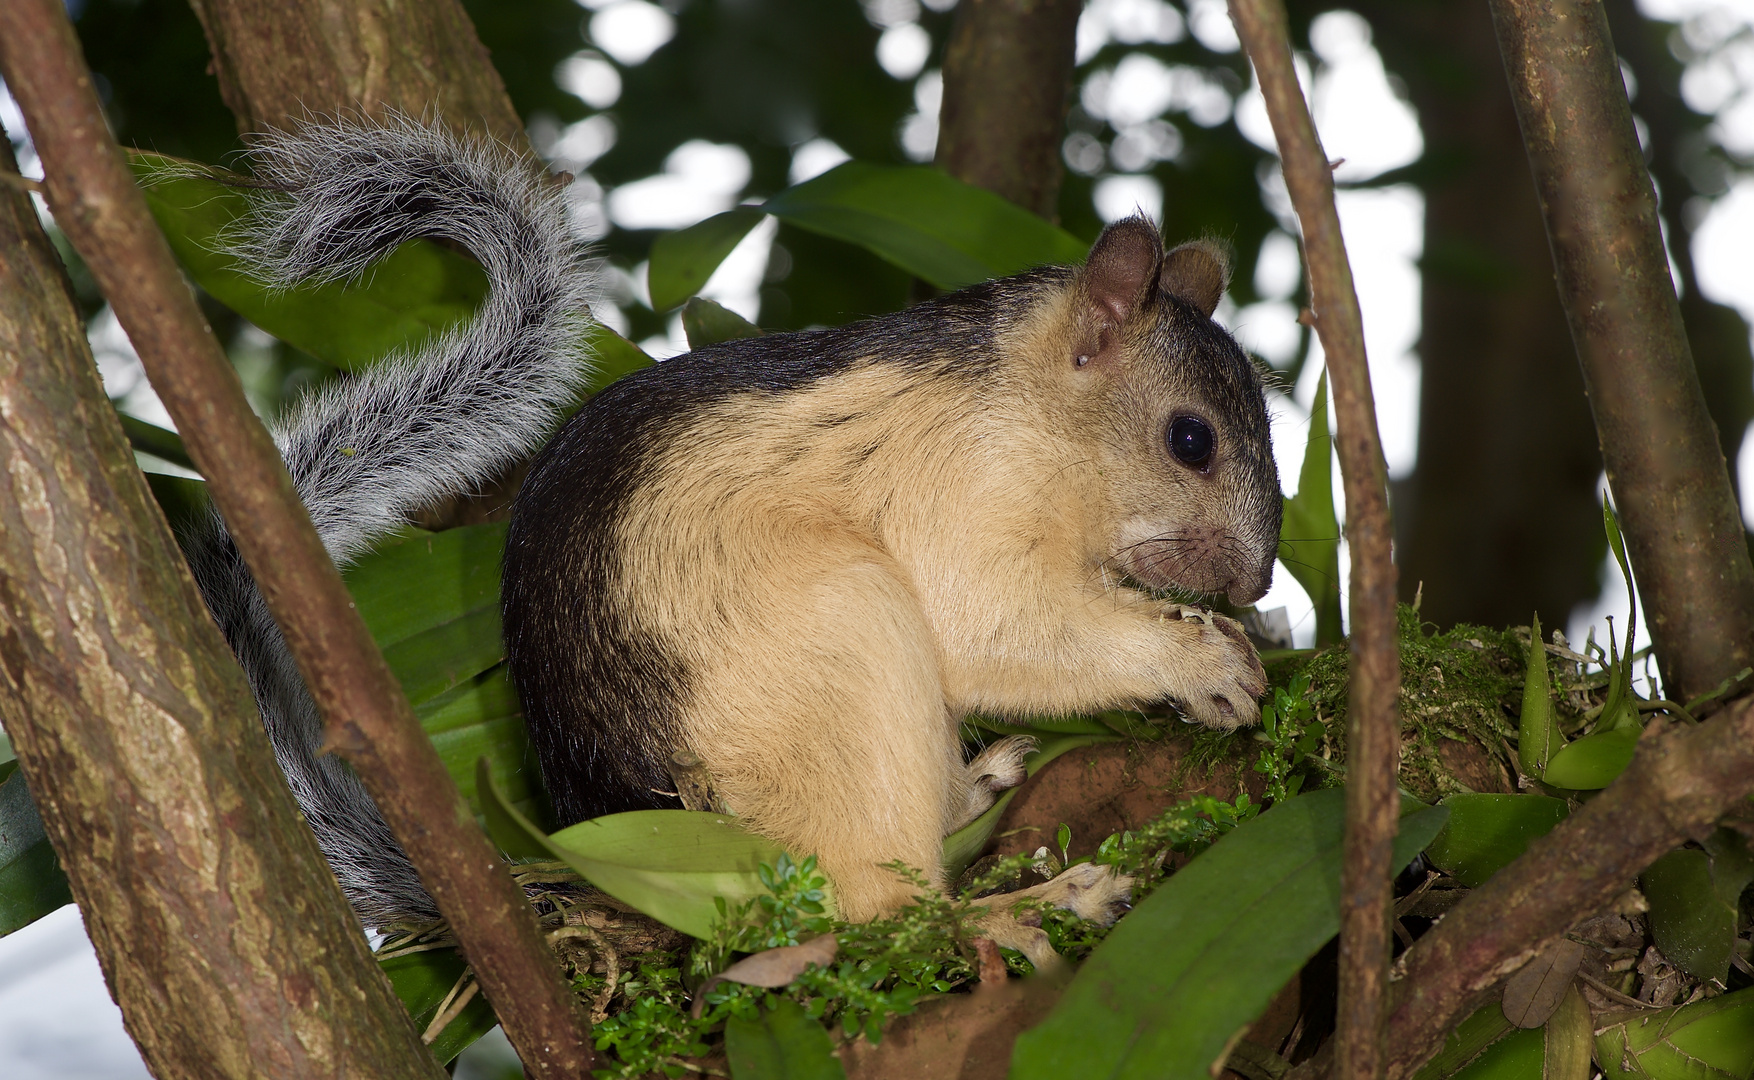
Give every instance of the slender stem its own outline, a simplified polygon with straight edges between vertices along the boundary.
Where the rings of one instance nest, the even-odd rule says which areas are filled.
[[[1643,739],[1630,767],[1613,784],[1455,906],[1409,951],[1389,1025],[1389,1080],[1407,1077],[1440,1048],[1449,1030],[1485,1000],[1501,981],[1563,933],[1580,917],[1605,910],[1649,864],[1690,837],[1699,835],[1754,791],[1754,702],[1744,700],[1697,727],[1675,727]]]
[[[527,1068],[537,1077],[576,1077],[589,1071],[592,1060],[585,1017],[543,941],[527,902],[464,803],[358,614],[295,492],[269,436],[246,403],[239,380],[207,327],[106,126],[88,70],[60,0],[9,0],[0,6],[0,67],[25,116],[44,164],[49,202],[61,226],[107,295],[183,438],[284,636],[326,722],[326,741],[355,767],[452,928]]]
[[[1624,533],[1670,698],[1686,701],[1754,662],[1754,573],[1726,465],[1696,372],[1665,254],[1653,189],[1635,130],[1607,20],[1599,0],[1491,0],[1491,10],[1547,227],[1562,300],[1580,360],[1609,478],[1624,524]]]
[[[1311,316],[1326,356],[1337,419],[1336,443],[1344,484],[1350,553],[1351,673],[1348,718],[1348,771],[1335,1066],[1344,1080],[1380,1077],[1384,1061],[1385,1003],[1389,977],[1392,849],[1397,823],[1395,784],[1400,742],[1396,703],[1400,680],[1395,604],[1396,572],[1392,559],[1385,467],[1377,427],[1358,304],[1334,202],[1332,173],[1295,75],[1285,11],[1280,0],[1230,0],[1231,16],[1258,75],[1279,148],[1288,190],[1301,223],[1311,291]]]

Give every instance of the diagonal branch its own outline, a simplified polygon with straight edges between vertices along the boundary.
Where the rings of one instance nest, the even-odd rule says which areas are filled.
[[[526,1066],[538,1077],[583,1076],[593,1062],[584,1016],[543,942],[525,899],[458,793],[360,618],[296,495],[273,443],[246,403],[237,377],[212,337],[105,124],[89,72],[59,0],[9,0],[0,6],[0,67],[26,118],[44,164],[49,201],[60,224],[108,296],[180,431],[261,590],[327,723],[327,739],[359,773],[456,935]]]
[[[1716,821],[1754,790],[1754,702],[1745,701],[1699,727],[1659,729],[1643,740],[1630,768],[1609,787],[1446,914],[1406,955],[1406,970],[1389,1023],[1389,1080],[1407,1077],[1440,1048],[1448,1031],[1482,1002],[1502,978],[1516,970],[1579,919],[1605,909],[1652,862],[1683,841],[1708,833]]]
[[[1377,427],[1358,304],[1334,202],[1332,174],[1295,75],[1284,7],[1279,0],[1230,0],[1231,15],[1258,76],[1279,147],[1286,182],[1302,228],[1312,299],[1309,315],[1324,347],[1336,411],[1336,445],[1343,474],[1351,564],[1351,674],[1348,720],[1348,775],[1341,921],[1338,1030],[1335,1061],[1341,1078],[1361,1080],[1381,1075],[1386,992],[1389,974],[1392,849],[1397,817],[1396,780],[1400,742],[1396,703],[1400,681],[1395,602],[1396,572],[1392,559],[1385,467]]]

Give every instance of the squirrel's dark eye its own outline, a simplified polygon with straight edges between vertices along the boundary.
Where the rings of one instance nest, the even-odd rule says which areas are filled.
[[[1185,416],[1174,420],[1169,428],[1168,439],[1169,448],[1176,458],[1184,464],[1196,468],[1203,467],[1210,459],[1216,438],[1209,426],[1197,418]]]

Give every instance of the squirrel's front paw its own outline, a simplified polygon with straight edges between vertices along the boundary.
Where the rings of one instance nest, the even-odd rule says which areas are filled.
[[[1173,659],[1182,685],[1170,698],[1186,720],[1225,732],[1259,722],[1258,698],[1266,691],[1267,679],[1256,650],[1247,638],[1242,625],[1232,619],[1191,605],[1166,605],[1164,618],[1183,623],[1183,633],[1193,632],[1192,648],[1183,650]]]

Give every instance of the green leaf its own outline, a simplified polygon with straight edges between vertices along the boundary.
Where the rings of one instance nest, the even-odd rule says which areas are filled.
[[[378,961],[393,989],[414,1020],[416,1027],[423,1031],[429,1026],[468,965],[456,949],[439,949],[393,957]],[[498,1022],[484,994],[478,990],[460,1012],[429,1045],[440,1064],[448,1064],[468,1046],[489,1032]]]
[[[1597,1019],[1602,1026],[1596,1038],[1596,1058],[1607,1080],[1747,1080],[1754,1071],[1754,989],[1746,989],[1687,1005],[1657,1010],[1605,1015]]]
[[[1003,793],[994,804],[973,821],[945,838],[943,844],[943,864],[950,880],[954,881],[983,849],[1008,805],[1019,789],[1013,788]],[[1085,746],[1118,740],[1118,736],[1107,732],[1100,734],[1074,734],[1039,736],[1036,750],[1025,758],[1026,775],[1033,776],[1041,767],[1067,751]]]
[[[1446,1039],[1443,1049],[1415,1074],[1414,1080],[1446,1080],[1460,1072],[1475,1061],[1485,1049],[1517,1029],[1505,1016],[1499,1002],[1493,1001],[1482,1007],[1454,1029]]]
[[[599,392],[621,377],[653,365],[653,359],[636,345],[606,326],[595,322],[587,331],[586,340],[594,361],[594,370],[587,383],[586,392],[592,394]]]
[[[69,886],[29,793],[21,770],[12,766],[0,785],[0,937],[9,934],[72,902]],[[10,756],[10,742],[5,748]]]
[[[351,567],[345,576],[358,609],[409,698],[416,707],[498,664],[505,656],[499,626],[500,568],[506,525],[491,523],[433,533],[415,532],[404,540],[384,544]]]
[[[694,296],[683,306],[682,321],[689,346],[694,349],[724,341],[760,336],[764,332],[737,314],[710,300]]]
[[[117,412],[118,416],[125,434],[134,450],[149,454],[169,463],[195,471],[195,466],[189,457],[180,437],[176,432],[165,429],[125,413]]]
[[[1203,1080],[1231,1037],[1261,1014],[1275,993],[1338,930],[1344,792],[1324,789],[1289,799],[1237,828],[1174,875],[1116,927],[1082,967],[1047,1020],[1016,1040],[1010,1075],[1013,1080],[1054,1080],[1074,1076]],[[1434,806],[1401,819],[1394,866],[1402,867],[1438,833],[1450,811]]]
[[[844,1068],[835,1054],[833,1041],[820,1022],[810,1018],[800,1006],[790,998],[775,998],[772,1009],[764,1009],[756,1020],[749,1020],[734,1016],[727,1021],[725,1037],[726,1051],[733,1080],[845,1080]]]
[[[1339,584],[1339,547],[1340,531],[1332,496],[1332,443],[1327,414],[1327,375],[1321,374],[1310,414],[1310,428],[1300,475],[1297,495],[1284,501],[1279,557],[1294,579],[1305,589],[1316,609],[1316,646],[1338,643],[1343,638],[1342,605]]]
[[[1736,938],[1737,906],[1725,903],[1714,887],[1709,854],[1698,849],[1684,848],[1669,852],[1646,869],[1640,878],[1640,888],[1650,904],[1648,919],[1657,948],[1675,965],[1698,979],[1727,980],[1732,948]]]
[[[993,193],[961,182],[933,168],[885,166],[851,161],[771,197],[760,209],[804,229],[858,245],[941,289],[952,290],[1040,265],[1080,263],[1089,247],[1052,224]]]
[[[1754,856],[1742,834],[1726,827],[1719,827],[1704,840],[1703,846],[1711,858],[1711,871],[1714,891],[1721,901],[1732,908],[1739,907],[1741,895],[1754,880]]]
[[[761,864],[775,865],[784,850],[770,841],[744,830],[733,818],[723,815],[677,810],[633,811],[592,819],[545,836],[503,798],[490,780],[486,785],[477,784],[484,801],[499,803],[487,819],[498,843],[507,850],[540,850],[566,863],[595,886],[653,918],[697,938],[707,938],[718,915],[714,897],[721,897],[732,908],[769,893],[758,874]]]
[[[1532,618],[1530,646],[1527,653],[1525,686],[1518,732],[1518,751],[1519,765],[1524,775],[1539,778],[1555,754],[1567,744],[1554,716],[1548,663],[1541,637],[1539,620],[1537,615]]]
[[[1480,793],[1452,795],[1440,802],[1451,811],[1448,822],[1426,851],[1429,861],[1470,888],[1478,887],[1496,872],[1522,855],[1533,840],[1546,834],[1569,815],[1568,805],[1564,800],[1533,794],[1513,795]]]
[[[487,276],[473,260],[426,240],[410,240],[374,266],[360,283],[334,282],[273,291],[249,276],[224,250],[220,233],[249,207],[242,191],[216,178],[225,174],[198,164],[162,155],[132,152],[130,161],[152,212],[181,265],[204,290],[266,332],[338,367],[358,369],[398,349],[415,345],[473,315],[487,294]]]
[[[501,664],[473,680],[414,709],[445,767],[475,814],[480,815],[485,809],[477,789],[476,763],[486,758],[495,786],[507,802],[531,820],[546,821],[539,797],[540,779],[532,759],[520,703],[510,681],[508,669]]]
[[[1469,1065],[1455,1074],[1456,1080],[1542,1080],[1545,1054],[1545,1032],[1540,1028],[1516,1031],[1492,1044]]]
[[[1582,791],[1604,788],[1622,773],[1632,761],[1640,733],[1635,729],[1616,728],[1597,732],[1574,741],[1556,753],[1541,778],[1545,783],[1559,788]]]
[[[660,235],[652,245],[648,267],[648,290],[654,311],[665,312],[684,302],[706,284],[716,269],[744,237],[765,217],[760,210],[738,208],[716,215],[689,227]]]

